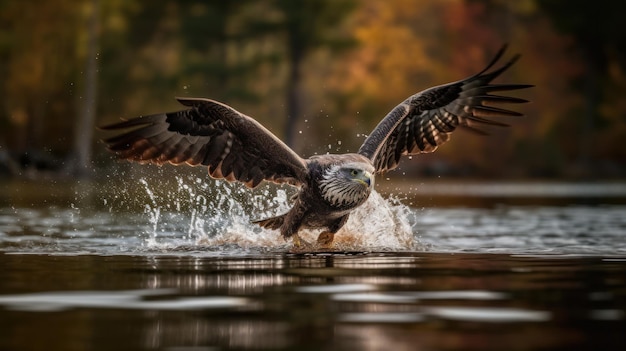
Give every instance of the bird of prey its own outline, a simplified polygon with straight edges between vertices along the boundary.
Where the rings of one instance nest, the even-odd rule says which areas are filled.
[[[497,69],[492,69],[504,53],[506,46],[501,48],[486,68],[466,79],[430,88],[409,97],[394,108],[385,116],[364,141],[357,153],[315,155],[308,158],[301,157],[254,119],[221,102],[202,98],[176,98],[180,103],[188,108],[180,111],[143,116],[102,127],[105,130],[123,131],[103,141],[119,158],[143,163],[206,166],[211,177],[240,182],[253,189],[263,181],[289,184],[300,189],[292,199],[293,205],[285,214],[253,222],[265,228],[278,229],[285,239],[292,238],[294,247],[299,248],[303,245],[298,233],[303,228],[323,229],[317,240],[319,247],[330,248],[336,232],[344,226],[351,212],[364,203],[373,189],[376,175],[396,168],[402,156],[430,152],[449,140],[451,133],[459,127],[486,134],[475,126],[485,125],[506,126],[488,117],[523,116],[520,112],[493,106],[502,103],[524,103],[528,100],[494,93],[530,88],[525,84],[495,84],[491,82],[519,59],[518,54]]]

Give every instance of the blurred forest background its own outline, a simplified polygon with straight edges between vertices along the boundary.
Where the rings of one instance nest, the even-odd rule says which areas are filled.
[[[489,138],[460,131],[434,154],[423,155],[403,164],[401,174],[504,178],[537,178],[601,179],[626,177],[626,26],[623,19],[626,9],[625,1],[547,0],[240,0],[33,0],[26,1],[0,0],[0,175],[24,177],[50,176],[73,177],[88,175],[117,164],[97,140],[106,136],[94,126],[136,116],[180,109],[173,96],[208,97],[222,101],[259,120],[302,155],[356,151],[365,136],[390,109],[410,95],[431,86],[461,79],[482,69],[503,43],[510,43],[508,57],[521,52],[524,57],[498,81],[537,85],[532,89],[514,94],[533,101],[516,107],[527,116],[504,121],[513,127],[489,130]]]

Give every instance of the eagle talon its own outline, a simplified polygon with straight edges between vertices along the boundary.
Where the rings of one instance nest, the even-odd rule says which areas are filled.
[[[294,234],[292,237],[292,240],[294,247],[298,248],[302,247],[302,241],[299,235],[298,234]]]
[[[317,244],[318,244],[320,248],[328,249],[332,248],[332,245],[334,240],[334,236],[335,234],[329,231],[325,231],[321,233],[320,233],[317,239]]]
[[[296,251],[303,251],[310,250],[313,246],[308,242],[300,237],[298,234],[294,234],[293,236],[292,234],[293,250]]]

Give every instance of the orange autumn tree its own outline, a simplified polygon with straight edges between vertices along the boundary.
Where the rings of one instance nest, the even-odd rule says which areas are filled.
[[[417,162],[404,163],[404,169],[419,168],[424,164],[448,163],[460,173],[463,169],[494,176],[556,175],[562,158],[561,148],[552,137],[559,118],[576,105],[578,97],[568,88],[566,80],[554,79],[554,71],[565,77],[574,76],[579,70],[579,64],[569,58],[563,50],[568,40],[554,31],[545,17],[533,4],[533,0],[524,0],[513,3],[504,1],[478,2],[458,0],[440,1],[423,1],[417,6],[410,0],[372,1],[362,4],[352,19],[352,30],[360,45],[345,60],[335,63],[335,72],[328,84],[339,102],[336,113],[341,116],[337,133],[355,150],[362,140],[354,129],[367,133],[391,108],[408,96],[431,86],[453,81],[475,73],[482,68],[501,45],[511,43],[510,55],[521,52],[523,59],[507,73],[501,80],[535,84],[537,88],[519,95],[534,102],[523,109],[528,117],[505,120],[515,127],[507,130],[490,130],[492,136],[484,138],[468,133],[455,133],[452,142],[440,148],[434,156],[422,155]],[[553,104],[563,96],[567,97],[565,102]]]

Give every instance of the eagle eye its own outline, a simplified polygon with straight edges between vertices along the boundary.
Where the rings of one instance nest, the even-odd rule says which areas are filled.
[[[352,169],[350,172],[351,175],[353,176],[357,176],[358,172],[356,169]]]

